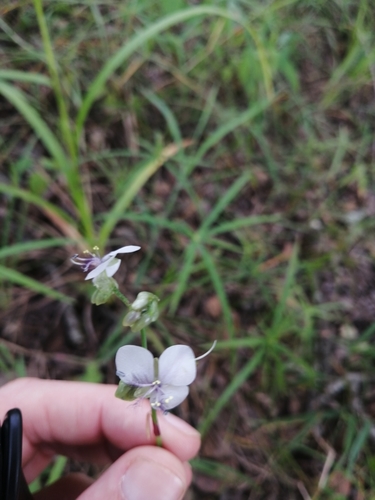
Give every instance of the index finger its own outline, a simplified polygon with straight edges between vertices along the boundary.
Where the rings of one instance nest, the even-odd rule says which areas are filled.
[[[54,381],[25,378],[11,382],[0,389],[0,416],[13,407],[18,407],[22,411],[24,430],[24,448],[23,457],[26,464],[34,459],[41,452],[48,458],[57,453],[78,459],[101,463],[115,459],[123,452],[134,447],[155,443],[149,420],[150,406],[148,402],[130,403],[117,399],[114,395],[117,386],[76,382]],[[173,453],[182,461],[190,460],[197,452],[200,444],[200,434],[188,424],[172,414],[164,415],[159,411],[158,417],[164,447]]]

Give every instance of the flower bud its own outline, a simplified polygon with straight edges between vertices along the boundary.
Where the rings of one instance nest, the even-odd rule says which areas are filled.
[[[115,396],[120,399],[127,401],[134,401],[139,396],[135,396],[135,392],[139,389],[138,388],[130,385],[125,384],[124,382],[120,380],[119,385],[115,393]]]
[[[114,278],[107,276],[106,272],[102,272],[102,273],[93,279],[93,283],[97,290],[92,294],[91,302],[96,305],[101,305],[108,301],[112,294],[113,294],[114,288],[118,288],[118,284]]]
[[[159,298],[153,294],[146,292],[140,292],[135,300],[131,306],[131,309],[125,317],[123,321],[123,326],[130,326],[133,331],[139,331],[151,323],[157,320],[159,313],[158,306]]]

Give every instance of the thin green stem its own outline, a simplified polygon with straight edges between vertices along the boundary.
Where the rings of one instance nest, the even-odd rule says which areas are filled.
[[[141,333],[140,331],[141,337],[141,343],[142,347],[146,348],[147,350],[147,338],[146,331],[145,329],[141,329]]]
[[[153,407],[151,410],[151,412],[152,420],[154,433],[156,441],[156,445],[160,447],[162,447],[162,440],[159,425],[158,423],[157,412]]]
[[[131,303],[130,302],[120,291],[115,285],[113,288],[113,292],[126,306],[130,308],[131,307]]]

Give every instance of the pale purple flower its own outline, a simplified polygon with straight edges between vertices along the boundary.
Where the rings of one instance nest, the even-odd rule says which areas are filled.
[[[190,347],[183,345],[176,345],[168,348],[161,354],[160,358],[154,358],[151,352],[142,347],[130,345],[121,347],[116,354],[116,370],[117,375],[125,385],[134,389],[134,398],[150,399],[151,407],[165,412],[179,405],[187,396],[189,392],[189,386],[196,377],[196,361],[209,354],[215,346],[216,341],[209,351],[202,356],[195,358],[193,351]]]
[[[140,249],[140,246],[129,245],[111,252],[102,257],[100,257],[98,246],[93,248],[93,252],[85,251],[84,253],[88,257],[79,257],[77,253],[71,258],[71,262],[80,266],[84,272],[89,272],[84,280],[94,279],[105,271],[107,276],[111,277],[116,273],[122,261],[116,258],[117,254],[130,253],[134,252]]]

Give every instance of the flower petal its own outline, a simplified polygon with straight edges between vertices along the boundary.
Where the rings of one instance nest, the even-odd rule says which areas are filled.
[[[162,389],[163,391],[163,396],[161,402],[163,410],[168,410],[172,409],[180,404],[187,396],[189,392],[189,388],[186,386],[182,386],[178,387],[171,385],[163,385]],[[152,395],[150,399],[152,400]]]
[[[163,385],[166,384],[170,384],[176,386],[183,386],[191,384],[194,380],[196,376],[196,366],[194,353],[190,347],[182,345],[176,345],[166,349],[159,358],[159,378]]]
[[[108,266],[106,267],[105,271],[108,277],[111,277],[116,273],[120,266],[121,262],[121,260],[119,259],[113,258],[110,262]]]
[[[134,386],[138,386],[144,384],[152,384],[154,380],[154,358],[150,351],[138,346],[128,345],[120,348],[117,352],[115,361],[117,373],[121,380],[126,384]]]
[[[85,277],[85,280],[92,279],[94,278],[103,272],[109,265],[114,258],[114,256],[109,259],[105,260],[107,261],[102,262]]]
[[[130,245],[122,247],[121,248],[111,252],[107,254],[103,257],[103,260],[107,260],[105,259],[109,257],[107,256],[114,256],[114,257],[118,254],[127,253],[131,253],[137,251],[141,248],[140,246]]]

